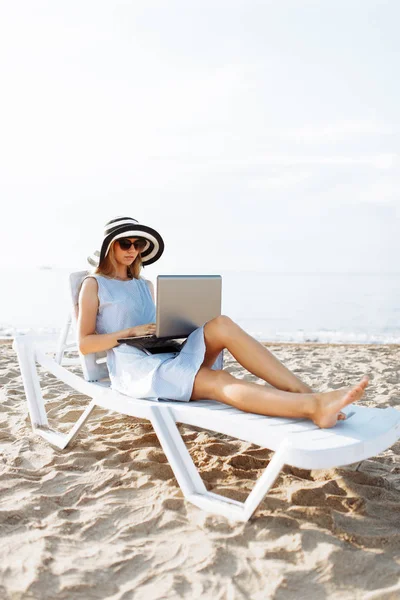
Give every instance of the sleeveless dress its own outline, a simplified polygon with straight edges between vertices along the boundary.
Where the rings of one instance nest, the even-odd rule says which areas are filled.
[[[167,400],[190,401],[195,377],[204,359],[205,353],[204,326],[200,326],[192,332],[179,352],[148,354],[142,350],[126,344],[121,344],[107,351],[107,362],[112,388],[131,397],[153,400]],[[99,307],[96,322],[96,333],[101,334],[110,333],[135,326],[156,322],[156,308],[147,283],[143,278],[122,281],[95,274],[88,276],[97,279],[98,289]],[[213,364],[212,369],[223,369],[223,350]]]

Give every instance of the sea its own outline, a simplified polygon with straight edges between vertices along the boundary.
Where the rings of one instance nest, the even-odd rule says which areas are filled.
[[[252,336],[261,341],[372,344],[400,344],[400,273],[280,273],[222,270],[215,272],[222,276],[222,314],[228,315]],[[58,332],[65,323],[71,306],[68,288],[68,274],[75,269],[48,267],[44,266],[30,269],[0,269],[1,283],[0,306],[0,337],[13,337],[16,333],[41,332]],[[156,276],[143,272],[143,276],[156,281]]]

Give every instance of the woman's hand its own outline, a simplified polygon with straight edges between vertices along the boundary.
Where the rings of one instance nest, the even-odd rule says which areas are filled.
[[[139,337],[149,335],[154,335],[156,330],[156,324],[154,323],[148,323],[150,324],[146,324],[137,326],[130,328],[126,331],[128,331],[127,337]]]

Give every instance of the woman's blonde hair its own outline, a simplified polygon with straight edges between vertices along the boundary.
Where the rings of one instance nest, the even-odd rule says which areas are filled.
[[[111,245],[108,253],[102,262],[94,271],[94,273],[110,277],[114,275],[117,269],[117,262],[115,258],[114,247],[115,240]],[[140,274],[142,267],[142,261],[140,253],[139,253],[132,264],[127,267],[127,273],[128,277],[138,279],[140,278]]]

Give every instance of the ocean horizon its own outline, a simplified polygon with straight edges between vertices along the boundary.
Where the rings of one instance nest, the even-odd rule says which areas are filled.
[[[206,268],[202,273],[222,275],[222,313],[228,315],[250,334],[260,341],[377,344],[400,344],[400,273],[304,273],[220,270],[211,271]],[[70,307],[68,287],[68,274],[79,269],[54,267],[49,264],[38,268],[26,269],[2,268],[3,293],[0,297],[0,337],[13,337],[16,333],[39,332],[58,332],[65,323]],[[151,272],[147,267],[142,274],[155,282],[158,274],[172,274],[160,270]],[[176,275],[188,273],[175,271]]]

